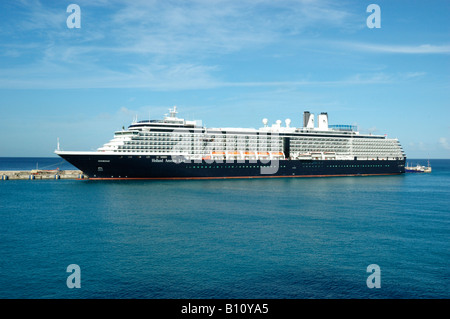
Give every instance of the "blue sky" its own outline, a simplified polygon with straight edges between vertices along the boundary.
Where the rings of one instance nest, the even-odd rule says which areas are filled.
[[[53,156],[58,136],[63,150],[94,150],[112,138],[114,131],[130,124],[136,114],[139,119],[162,118],[173,105],[178,105],[179,116],[191,120],[201,120],[207,127],[260,127],[262,118],[268,118],[270,123],[290,118],[293,126],[302,126],[302,111],[328,112],[330,124],[357,124],[361,132],[371,132],[399,138],[409,158],[450,158],[450,1],[354,0],[350,1],[308,0],[202,0],[183,1],[157,0],[88,0],[84,1],[4,0],[0,5],[0,156]],[[70,14],[65,10],[72,2],[81,8],[81,28],[68,28],[66,21]],[[372,3],[379,5],[381,12],[381,28],[368,28],[366,21],[370,14],[365,9]]]

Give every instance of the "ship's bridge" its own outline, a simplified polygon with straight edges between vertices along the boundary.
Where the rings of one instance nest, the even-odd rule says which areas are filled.
[[[355,125],[346,125],[339,124],[335,125],[329,125],[330,130],[339,131],[353,132],[357,131],[357,126]]]
[[[160,127],[179,128],[193,128],[199,126],[197,121],[188,121],[177,117],[176,114],[178,113],[176,110],[176,105],[174,108],[169,110],[169,116],[166,115],[163,120],[148,120],[136,121],[131,124],[128,128],[130,130],[144,130],[150,128]]]

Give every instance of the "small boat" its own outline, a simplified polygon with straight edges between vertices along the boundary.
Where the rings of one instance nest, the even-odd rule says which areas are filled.
[[[418,164],[415,166],[409,166],[408,163],[405,167],[405,172],[414,173],[431,173],[432,169],[428,160],[428,166],[423,166],[419,164]]]
[[[420,173],[424,172],[424,168],[423,167],[419,165],[415,166],[407,166],[409,165],[405,166],[405,172],[414,173]]]

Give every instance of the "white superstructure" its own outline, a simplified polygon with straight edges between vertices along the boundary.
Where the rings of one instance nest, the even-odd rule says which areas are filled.
[[[352,125],[329,125],[327,113],[318,114],[316,126],[314,120],[314,114],[304,112],[304,125],[300,128],[291,127],[291,119],[286,119],[284,127],[281,120],[277,120],[274,125],[269,125],[267,119],[263,120],[263,127],[258,129],[246,128],[205,128],[195,121],[187,121],[178,117],[175,106],[163,120],[153,120],[134,122],[125,130],[115,132],[114,138],[98,149],[98,152],[113,154],[134,155],[146,156],[155,155],[167,156],[180,155],[193,159],[239,160],[268,159],[305,159],[342,160],[403,159],[405,155],[398,140],[379,135],[361,134]]]

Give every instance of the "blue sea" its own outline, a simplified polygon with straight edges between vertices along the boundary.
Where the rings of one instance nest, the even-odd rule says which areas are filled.
[[[0,298],[75,299],[97,298],[194,299],[369,299],[402,298],[447,299],[450,295],[450,160],[430,160],[432,173],[412,173],[396,176],[170,181],[0,180]],[[0,158],[0,169],[75,169],[58,158]],[[79,288],[68,288],[68,265],[79,265]],[[372,273],[366,269],[373,264],[379,267],[377,281],[381,288],[369,288],[367,282]],[[412,163],[426,164],[426,160],[407,160]]]

